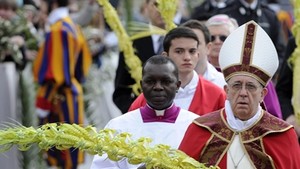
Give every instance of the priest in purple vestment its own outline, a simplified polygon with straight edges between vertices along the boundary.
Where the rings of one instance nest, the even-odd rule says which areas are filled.
[[[174,104],[175,95],[180,86],[181,83],[178,76],[178,69],[174,62],[166,56],[156,55],[147,60],[142,71],[142,79],[141,84],[144,95],[147,101],[145,106],[122,115],[109,121],[105,128],[114,129],[119,133],[126,132],[132,134],[132,139],[137,139],[143,137],[147,137],[152,139],[151,145],[160,144],[168,145],[172,148],[177,149],[182,139],[187,128],[192,121],[199,116],[189,111],[182,109]],[[93,160],[91,169],[102,169],[107,168],[111,169],[114,168],[129,169],[137,168],[144,164],[136,165],[129,164],[125,158],[118,161],[113,161],[108,158],[106,154],[101,156],[96,155]]]

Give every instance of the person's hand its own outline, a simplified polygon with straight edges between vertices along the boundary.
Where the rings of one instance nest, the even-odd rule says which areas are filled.
[[[26,59],[32,61],[34,60],[37,54],[37,51],[31,50],[27,50],[25,51],[26,55]]]
[[[18,35],[16,36],[12,36],[9,41],[11,44],[15,44],[19,46],[19,47],[24,45],[25,41],[23,37]]]
[[[293,125],[295,130],[298,137],[299,139],[300,137],[300,124],[297,123],[295,115],[291,115],[286,119],[286,123],[287,122],[292,125]]]

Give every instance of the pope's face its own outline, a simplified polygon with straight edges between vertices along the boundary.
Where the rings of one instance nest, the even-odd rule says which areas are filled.
[[[144,73],[141,84],[143,92],[148,104],[153,108],[157,110],[162,110],[168,108],[173,102],[176,92],[180,86],[180,83],[174,73],[175,67],[171,63],[163,64],[155,64],[147,63],[144,68]]]
[[[226,93],[232,109],[235,116],[241,120],[247,120],[254,116],[258,110],[258,106],[262,101],[264,97],[267,93],[267,89],[262,86],[257,80],[249,76],[235,75],[237,76],[234,76],[228,80],[228,84],[225,88]]]

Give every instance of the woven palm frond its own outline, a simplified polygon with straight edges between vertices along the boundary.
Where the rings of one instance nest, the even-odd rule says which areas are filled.
[[[165,35],[168,32],[164,29],[160,28],[153,25],[150,25],[146,23],[138,22],[130,22],[128,25],[128,29],[127,31],[132,41],[137,39],[152,35],[153,34]]]
[[[136,140],[133,140],[130,133],[117,133],[115,130],[109,129],[100,130],[98,133],[95,128],[91,126],[83,127],[76,124],[58,123],[48,123],[36,129],[32,127],[24,127],[8,128],[0,131],[0,151],[5,151],[13,145],[17,145],[20,150],[27,151],[33,144],[37,144],[40,149],[48,150],[54,147],[60,150],[64,150],[73,147],[91,154],[97,154],[102,156],[105,152],[110,160],[117,161],[125,157],[130,164],[136,164],[145,163],[147,169],[153,168],[174,169],[203,169],[207,168],[204,164],[200,163],[178,150],[170,148],[168,145],[160,144],[154,146],[150,146],[152,139],[143,137]],[[210,169],[218,168],[211,166]]]
[[[293,72],[300,72],[300,31],[299,33],[300,25],[300,1],[296,1],[296,0],[294,2],[294,16],[296,17],[295,22],[292,28],[292,32],[295,38],[296,46],[297,46],[289,59],[289,61],[293,67]],[[298,124],[300,124],[300,78],[299,73],[294,73],[293,76],[293,106],[296,118]]]

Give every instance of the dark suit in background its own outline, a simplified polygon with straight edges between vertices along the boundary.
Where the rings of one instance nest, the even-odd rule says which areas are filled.
[[[285,120],[289,123],[293,125],[297,133],[299,144],[300,142],[300,125],[297,123],[296,118],[294,114],[294,111],[292,103],[293,91],[293,69],[290,64],[289,66],[288,60],[291,56],[297,46],[296,45],[295,39],[296,38],[292,37],[288,40],[288,42],[285,55],[282,66],[279,72],[278,79],[276,86],[276,90],[279,100],[281,107],[283,118]]]
[[[131,87],[130,86],[134,84],[136,84],[135,83],[134,79],[132,79],[124,60],[124,56],[123,53],[120,53],[119,60],[118,68],[117,68],[115,80],[115,90],[113,94],[113,100],[116,105],[121,111],[122,113],[126,113],[128,110],[131,104],[136,98],[137,97],[133,92]],[[136,52],[136,54],[140,59],[143,64],[147,59],[156,54],[154,50],[153,44],[151,36],[147,37],[138,39],[134,41],[133,42],[133,46]]]
[[[286,53],[283,61],[282,66],[279,72],[278,79],[276,86],[276,90],[279,100],[281,107],[283,118],[285,121],[289,116],[294,114],[294,112],[291,99],[292,99],[293,91],[293,72],[292,67],[289,66],[288,61],[293,52],[296,47],[295,39],[294,38],[290,38],[286,49]]]
[[[209,19],[211,17],[217,14],[219,14],[219,11],[225,8],[228,8],[233,5],[233,1],[235,0],[227,0],[223,3],[219,3],[219,5],[217,4],[213,4],[211,0],[205,0],[204,2],[194,8],[191,15],[191,19],[195,19],[201,21],[205,21]]]

